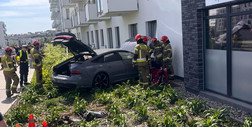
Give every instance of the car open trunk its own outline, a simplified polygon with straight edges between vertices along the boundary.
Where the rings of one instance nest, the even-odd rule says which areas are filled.
[[[70,70],[77,66],[75,65],[81,64],[87,60],[97,55],[95,51],[94,51],[88,46],[79,40],[77,40],[75,35],[71,33],[68,33],[64,32],[62,33],[56,34],[52,41],[53,44],[61,44],[67,47],[73,53],[74,57],[70,58],[59,64],[53,67],[54,73],[54,75],[65,75],[70,76],[72,72]]]
[[[92,56],[87,54],[78,54],[80,55],[76,55],[64,61],[53,67],[54,75],[62,75],[71,76],[72,72],[73,74],[72,69],[73,69],[84,62],[91,58],[92,58]]]

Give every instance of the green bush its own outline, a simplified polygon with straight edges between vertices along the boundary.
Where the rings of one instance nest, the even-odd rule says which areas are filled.
[[[33,113],[33,109],[31,105],[29,105],[26,103],[22,104],[21,104],[14,108],[10,109],[10,112],[9,112],[5,115],[7,122],[8,125],[11,126],[12,126],[18,123],[26,123],[28,122],[29,114]]]
[[[247,118],[245,119],[243,127],[252,127],[252,116],[251,118]]]
[[[73,106],[74,110],[73,111],[74,113],[82,115],[82,114],[86,112],[87,101],[86,103],[85,99],[81,99],[77,96],[76,98],[75,96],[75,101]]]
[[[147,112],[147,107],[143,105],[137,105],[135,108],[135,115],[136,113],[135,120],[138,122],[142,122],[147,120],[148,118],[148,113],[147,115],[148,110]]]

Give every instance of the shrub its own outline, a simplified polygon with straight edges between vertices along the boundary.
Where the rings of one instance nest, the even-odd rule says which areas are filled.
[[[87,103],[84,99],[80,99],[77,95],[77,97],[75,97],[75,101],[73,107],[74,108],[73,112],[77,114],[80,114],[81,115],[86,112],[86,109]]]
[[[185,102],[187,102],[187,106],[189,107],[190,112],[194,115],[198,115],[206,110],[206,105],[203,101],[199,100],[192,100],[188,101]]]
[[[135,118],[138,122],[142,122],[147,120],[148,118],[147,110],[146,106],[142,105],[137,105],[135,108],[135,114],[136,114]]]
[[[245,119],[243,127],[252,127],[252,116],[251,118],[247,118]]]
[[[31,114],[33,112],[33,108],[31,108],[32,106],[25,103],[23,104],[21,104],[14,108],[10,109],[11,111],[5,115],[7,122],[8,125],[11,126],[12,126],[18,123],[26,123],[28,122],[29,114]]]

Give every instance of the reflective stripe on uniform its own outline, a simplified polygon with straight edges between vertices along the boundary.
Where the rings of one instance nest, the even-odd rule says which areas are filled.
[[[13,85],[12,88],[16,88],[18,87]]]
[[[164,58],[163,61],[168,60],[172,60],[172,58],[168,57],[166,58]]]
[[[146,58],[140,58],[142,59],[137,59],[137,62],[146,62]]]
[[[162,57],[162,54],[158,54],[160,55],[157,55],[157,59],[158,58]]]

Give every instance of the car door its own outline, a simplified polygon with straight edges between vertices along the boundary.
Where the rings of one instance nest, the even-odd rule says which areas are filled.
[[[118,52],[119,54],[122,58],[123,63],[126,69],[127,75],[131,75],[130,76],[134,74],[137,74],[137,68],[135,68],[137,67],[133,68],[132,63],[132,59],[134,55],[134,54],[130,52],[122,51],[123,52]]]
[[[120,55],[118,53],[114,52],[110,53],[109,53],[105,55],[104,56],[104,65],[107,73],[108,72],[110,77],[110,81],[112,82],[115,82],[125,78],[125,74],[126,68],[123,66],[125,66]]]

